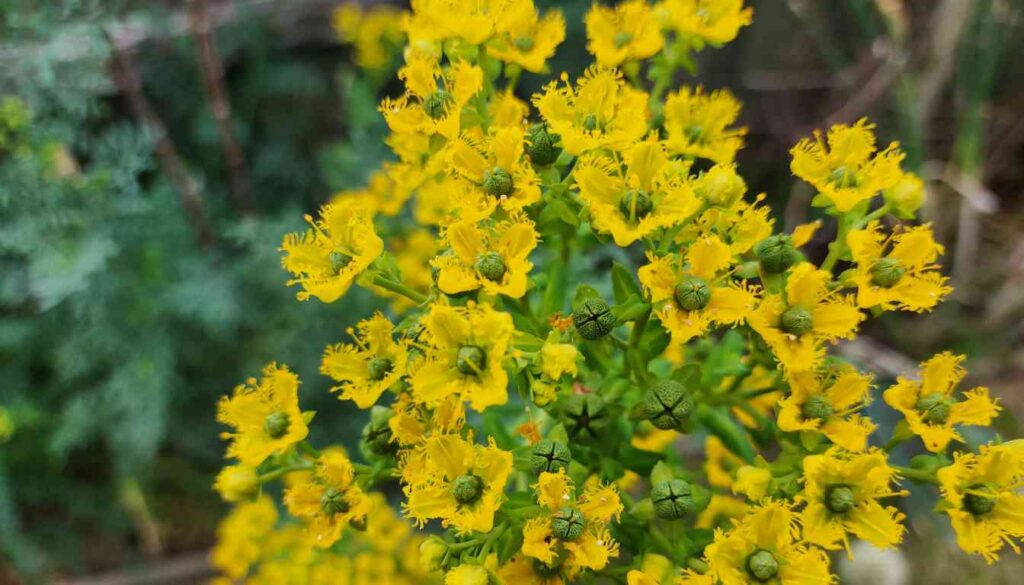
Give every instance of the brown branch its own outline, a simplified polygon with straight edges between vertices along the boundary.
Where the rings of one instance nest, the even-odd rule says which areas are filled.
[[[214,234],[202,204],[202,197],[197,184],[187,172],[177,150],[170,139],[166,127],[143,92],[142,82],[134,56],[134,51],[119,44],[113,34],[105,30],[104,32],[112,49],[112,69],[114,80],[119,90],[126,98],[133,116],[138,124],[148,129],[155,137],[154,151],[163,170],[179,194],[182,207],[196,232],[200,245],[207,246],[214,241]]]
[[[251,190],[249,178],[245,168],[243,152],[235,137],[231,124],[231,105],[225,88],[223,66],[213,38],[209,9],[207,0],[189,0],[190,27],[196,44],[199,67],[203,79],[204,89],[216,123],[220,141],[228,167],[230,190],[234,208],[241,214],[251,213]]]

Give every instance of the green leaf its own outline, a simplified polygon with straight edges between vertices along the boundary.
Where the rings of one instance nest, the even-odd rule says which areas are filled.
[[[651,472],[651,480],[652,486],[674,478],[674,475],[669,466],[662,461],[660,461],[654,465]]]
[[[614,296],[617,303],[625,303],[632,295],[642,299],[643,295],[642,290],[631,271],[630,271],[618,262],[613,262],[612,269],[612,280]]]
[[[572,304],[574,310],[578,308],[585,300],[592,298],[602,298],[599,292],[593,287],[585,283],[577,286]]]
[[[558,263],[553,262],[547,271],[547,282],[543,292],[541,304],[541,316],[548,317],[557,313],[561,313],[564,309],[565,298],[568,279],[568,272],[565,267]]]
[[[746,433],[738,423],[732,417],[725,406],[713,407],[702,403],[697,408],[694,414],[694,419],[712,434],[719,438],[728,449],[748,463],[754,460],[755,451]]]

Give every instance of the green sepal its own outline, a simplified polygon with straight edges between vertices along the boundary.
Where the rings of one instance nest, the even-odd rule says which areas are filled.
[[[318,412],[314,410],[302,411],[302,418],[304,423],[308,426],[312,422],[314,418],[317,413]]]
[[[662,461],[660,461],[653,466],[650,477],[651,483],[653,485],[672,479],[675,477],[670,467]]]
[[[576,289],[572,303],[572,307],[574,311],[580,307],[587,299],[593,298],[602,299],[601,294],[593,287],[587,284],[579,284]]]
[[[570,444],[567,431],[565,427],[562,423],[558,423],[549,430],[545,438],[553,441],[560,442],[566,445]]]

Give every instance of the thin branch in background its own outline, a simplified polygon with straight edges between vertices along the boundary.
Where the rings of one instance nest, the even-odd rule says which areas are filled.
[[[208,246],[214,241],[214,233],[202,205],[202,196],[197,184],[187,172],[179,154],[169,137],[166,127],[143,92],[141,77],[134,56],[134,50],[120,45],[114,35],[105,30],[112,52],[112,64],[114,80],[119,90],[127,99],[129,107],[136,122],[150,131],[155,137],[154,151],[165,173],[179,194],[182,207],[195,231],[201,245]]]
[[[251,189],[250,182],[245,166],[243,152],[234,134],[231,123],[231,106],[224,83],[224,75],[222,63],[214,42],[207,0],[189,0],[190,25],[197,49],[199,68],[203,79],[204,89],[216,123],[220,141],[228,167],[230,189],[233,205],[238,213],[245,214],[251,213]]]

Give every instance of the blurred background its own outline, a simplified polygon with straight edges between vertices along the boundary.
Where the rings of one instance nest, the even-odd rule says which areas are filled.
[[[373,308],[371,297],[356,290],[335,305],[295,301],[275,251],[282,237],[337,191],[359,187],[387,154],[378,98],[397,92],[397,53],[371,72],[355,67],[360,54],[331,23],[341,0],[0,0],[0,583],[176,583],[207,577],[206,556],[223,506],[210,487],[224,450],[214,418],[216,399],[272,360],[287,363],[303,377],[302,408],[318,411],[315,433],[355,437],[364,417],[333,397],[318,370],[322,348]],[[968,354],[969,385],[989,385],[1007,408],[993,429],[1004,437],[1020,437],[1024,396],[1024,66],[1024,0],[750,0],[755,20],[732,45],[700,54],[698,75],[679,82],[731,88],[746,103],[742,121],[751,130],[738,163],[753,192],[766,192],[781,229],[810,220],[810,187],[790,176],[788,149],[813,129],[870,116],[883,142],[899,140],[908,154],[908,166],[928,180],[926,215],[947,251],[944,262],[956,289],[954,298],[927,316],[886,314],[842,351],[878,372],[883,384],[943,347]],[[858,563],[838,562],[845,582],[883,585],[909,583],[1019,583],[1024,563],[1010,555],[993,569],[957,551],[944,517],[924,514],[936,501],[920,489],[909,503],[911,535],[902,554],[858,553]],[[585,64],[582,17],[590,1],[538,2],[564,11],[570,30],[551,68],[575,76]],[[526,74],[520,92],[525,99],[543,80]],[[832,235],[823,230],[811,254],[821,254]]]

